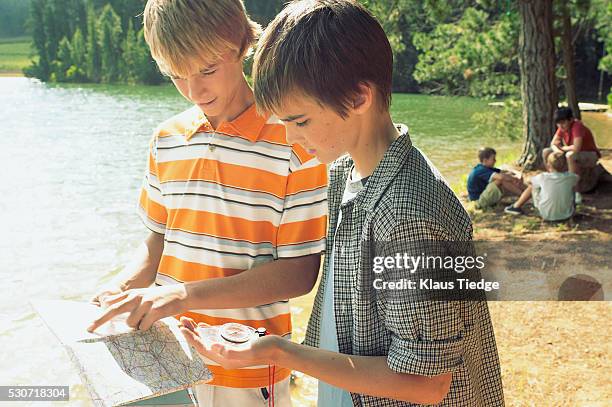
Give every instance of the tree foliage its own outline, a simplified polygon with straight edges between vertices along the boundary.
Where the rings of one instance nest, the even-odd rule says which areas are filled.
[[[594,4],[594,9],[598,11],[593,14],[596,29],[598,34],[598,38],[603,44],[603,56],[599,61],[598,68],[603,71],[608,73],[608,75],[612,75],[612,2],[608,0],[592,0]],[[612,87],[608,87],[608,104],[612,107]]]
[[[516,52],[518,39],[517,30],[518,20],[514,14],[505,15],[495,21],[486,11],[470,7],[466,9],[460,19],[455,23],[439,24],[431,33],[416,33],[414,39],[416,47],[421,52],[414,76],[420,82],[424,89],[430,92],[481,97],[497,97],[517,94],[518,76],[518,56]]]
[[[379,20],[389,38],[394,56],[393,90],[403,92],[424,92],[451,95],[465,95],[490,98],[518,96],[519,84],[518,51],[519,19],[516,2],[505,0],[360,0]],[[142,14],[146,0],[4,0],[0,5],[0,17],[5,3],[15,4],[15,9],[7,11],[16,22],[29,2],[30,20],[28,24],[37,61],[25,73],[46,80],[140,83],[159,83],[165,80],[157,70],[142,35]],[[567,4],[571,12],[577,64],[587,64],[589,69],[577,65],[577,86],[580,91],[590,87],[593,95],[598,77],[597,66],[608,73],[603,82],[609,87],[612,62],[612,5],[609,0],[568,0]],[[264,26],[282,9],[286,0],[244,0],[245,6],[252,18]],[[561,80],[565,75],[563,63],[557,63],[557,75]],[[556,10],[561,8],[561,0],[555,0]],[[70,62],[65,54],[70,47]],[[580,55],[581,43],[585,51]]]
[[[104,7],[101,14],[98,19],[98,28],[99,42],[101,53],[101,80],[108,83],[117,82],[122,74],[126,73],[121,59],[122,53],[121,44],[123,36],[120,18],[113,9],[111,5],[107,3]]]
[[[68,82],[133,83],[156,84],[164,81],[151,56],[143,34],[141,17],[138,17],[144,7],[144,1],[54,0],[31,0],[29,23],[31,28],[32,44],[39,60],[24,71],[27,75],[34,76],[46,81]]]

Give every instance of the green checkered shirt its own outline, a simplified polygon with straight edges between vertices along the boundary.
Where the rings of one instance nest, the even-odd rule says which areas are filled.
[[[341,204],[343,193],[353,163],[349,156],[340,158],[331,165],[328,195],[329,221],[326,253],[334,252],[334,302],[338,344],[341,353],[368,356],[386,356],[389,368],[398,373],[433,376],[452,371],[452,385],[441,406],[504,406],[504,401],[499,362],[494,334],[486,301],[460,301],[413,301],[409,294],[394,293],[393,300],[372,287],[372,256],[392,256],[396,244],[375,244],[380,242],[467,241],[472,240],[472,225],[468,215],[433,164],[412,144],[406,126],[400,126],[401,134],[392,144],[362,190],[349,202]],[[318,347],[321,322],[321,309],[331,256],[326,256],[322,278],[308,326],[304,344]],[[358,394],[351,394],[355,406],[412,406],[410,403]],[[340,210],[342,222],[337,225]]]

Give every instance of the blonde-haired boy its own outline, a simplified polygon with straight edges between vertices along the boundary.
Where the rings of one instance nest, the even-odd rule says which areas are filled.
[[[563,152],[553,152],[547,155],[546,162],[547,172],[542,173],[532,177],[530,181],[531,185],[524,191],[515,203],[505,208],[506,213],[519,215],[523,213],[521,208],[526,203],[533,198],[533,204],[542,218],[548,221],[556,221],[565,220],[573,216],[575,209],[575,187],[579,178],[574,172],[568,172],[568,167],[565,156]]]
[[[111,305],[108,311],[90,326],[91,331],[118,314],[129,312],[128,324],[147,330],[155,320],[172,315],[187,315],[199,323],[215,325],[231,322],[266,328],[272,334],[288,337],[292,330],[287,299],[308,293],[316,281],[325,239],[327,209],[326,194],[326,168],[300,148],[287,144],[284,126],[275,118],[257,114],[253,94],[243,74],[243,61],[258,33],[259,26],[249,19],[240,0],[149,0],[144,11],[145,37],[161,70],[170,77],[180,93],[196,106],[160,124],[155,133],[150,148],[148,167],[140,198],[141,219],[151,231],[140,256],[124,277],[94,297],[98,302]],[[227,370],[209,360],[214,377],[212,384],[196,387],[198,403],[207,406],[242,406],[261,405],[271,396],[266,388],[275,383],[275,406],[289,406],[289,369],[277,368],[272,379],[267,364],[248,369]],[[155,282],[158,287],[146,288]]]

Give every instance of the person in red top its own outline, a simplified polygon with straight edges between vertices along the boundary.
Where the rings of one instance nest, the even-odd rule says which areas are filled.
[[[554,151],[565,153],[569,171],[580,176],[584,169],[591,168],[596,166],[601,154],[596,145],[592,132],[579,120],[573,117],[573,113],[571,109],[565,107],[557,109],[555,113],[555,122],[557,126],[557,130],[551,142],[550,148],[544,149],[543,154],[544,162],[547,162],[548,155]]]

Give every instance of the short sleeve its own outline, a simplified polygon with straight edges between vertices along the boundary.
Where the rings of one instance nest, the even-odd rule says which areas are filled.
[[[540,187],[542,178],[541,174],[539,174],[534,176],[530,179],[530,183],[535,187]]]
[[[150,144],[147,166],[140,193],[138,209],[139,216],[147,228],[156,233],[165,234],[167,218],[167,211],[164,205],[159,178],[158,168],[156,160],[157,140],[156,136]]]
[[[276,250],[277,258],[289,258],[321,253],[325,250],[325,239],[327,224],[327,167],[315,159],[300,153],[293,148],[290,160],[289,173],[287,179],[286,192],[281,219],[277,234]]]
[[[411,304],[412,310],[410,314],[418,323],[419,337],[413,337],[407,334],[401,325],[396,322],[402,317],[406,319],[405,314],[400,307],[389,307],[386,317],[392,321],[388,326],[392,330],[390,347],[387,358],[388,367],[396,372],[426,376],[434,376],[453,371],[462,364],[464,329],[464,324],[458,316],[458,310],[454,307],[460,303],[450,301],[432,301],[428,302],[415,302]]]
[[[484,167],[478,173],[477,175],[480,180],[485,184],[490,182],[492,176],[497,172],[493,169],[492,169]]]
[[[429,300],[426,293],[421,295],[415,290],[389,290],[393,293],[384,297],[385,325],[391,339],[387,360],[388,365],[394,372],[430,376],[434,376],[453,371],[463,364],[464,342],[467,326],[472,324],[465,324],[465,318],[469,317],[470,301]],[[401,222],[395,225],[382,250],[376,254],[386,257],[395,257],[399,253],[411,256],[427,255],[438,256],[454,255],[452,247],[471,246],[471,242],[450,242],[444,230],[436,225],[434,221],[417,220]],[[440,276],[436,270],[428,270],[415,279]],[[399,281],[400,275],[388,275],[392,281]]]
[[[571,129],[572,135],[572,139],[581,138],[585,137],[585,126],[579,121],[575,121]]]

